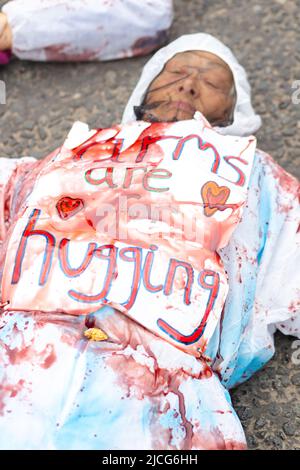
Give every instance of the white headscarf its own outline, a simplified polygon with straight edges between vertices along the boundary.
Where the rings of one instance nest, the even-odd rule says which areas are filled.
[[[232,124],[226,127],[216,128],[220,133],[228,135],[248,136],[256,132],[261,125],[261,119],[255,112],[251,103],[251,92],[250,87],[245,70],[238,62],[232,53],[230,49],[217,39],[208,34],[202,33],[184,35],[158,51],[147,63],[144,68],[141,76],[128,102],[123,115],[123,124],[137,119],[134,112],[134,106],[139,106],[142,102],[149,86],[154,79],[162,70],[166,62],[172,58],[175,54],[191,50],[198,50],[209,52],[214,54],[221,58],[230,68],[233,74],[236,90],[237,97]]]

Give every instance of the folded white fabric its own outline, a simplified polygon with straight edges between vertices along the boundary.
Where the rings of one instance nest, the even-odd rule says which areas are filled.
[[[77,60],[108,60],[146,54],[160,46],[165,42],[173,17],[172,0],[153,0],[149,1],[129,0],[13,0],[4,5],[3,11],[7,16],[12,29],[13,37],[13,53],[19,58],[39,61],[52,60],[66,61]]]

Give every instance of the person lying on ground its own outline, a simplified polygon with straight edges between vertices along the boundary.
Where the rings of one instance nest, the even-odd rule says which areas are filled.
[[[299,182],[286,172],[268,154],[256,149],[243,214],[227,245],[217,252],[228,279],[229,289],[220,317],[199,359],[165,341],[110,305],[105,306],[91,316],[54,313],[3,311],[1,316],[2,326],[0,330],[3,385],[2,390],[3,413],[0,419],[0,446],[4,448],[111,449],[238,449],[246,448],[246,440],[240,423],[231,403],[228,390],[249,378],[274,355],[274,331],[300,337],[299,286]],[[251,103],[250,88],[245,71],[228,48],[214,37],[200,33],[181,37],[156,53],[146,65],[124,111],[123,126],[137,120],[161,127],[174,124],[179,127],[193,121],[196,110],[206,118],[218,136],[252,136],[262,124]],[[0,203],[1,239],[5,241],[25,183],[32,188],[36,168],[43,163],[28,159],[1,159]],[[82,337],[83,326],[95,328],[94,334],[100,335],[105,324],[103,341],[87,343]]]

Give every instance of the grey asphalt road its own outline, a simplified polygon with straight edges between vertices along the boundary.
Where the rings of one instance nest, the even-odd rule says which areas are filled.
[[[175,21],[171,31],[171,40],[185,33],[204,31],[214,34],[230,46],[247,70],[253,89],[253,103],[263,119],[262,129],[257,134],[259,147],[268,152],[286,169],[296,176],[300,177],[300,104],[293,103],[293,83],[300,78],[300,0],[175,0]],[[0,69],[0,79],[5,81],[7,89],[7,104],[0,106],[0,156],[7,157],[31,155],[41,158],[61,144],[75,119],[88,122],[91,126],[104,127],[120,120],[124,106],[139,76],[142,67],[148,58],[137,58],[127,60],[102,63],[74,64],[35,63],[14,61],[7,67]],[[294,339],[277,334],[276,339],[276,354],[266,367],[232,392],[233,401],[246,432],[249,448],[254,449],[300,449],[300,367],[292,359]],[[0,0],[0,5],[6,3]]]

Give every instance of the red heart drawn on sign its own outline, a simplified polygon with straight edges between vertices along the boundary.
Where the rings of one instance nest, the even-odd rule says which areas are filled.
[[[64,220],[68,219],[77,213],[83,208],[84,204],[82,199],[76,198],[66,197],[64,197],[60,199],[56,205],[57,210],[60,217]]]
[[[230,194],[230,189],[225,186],[219,186],[216,182],[210,181],[203,185],[201,190],[201,194],[204,204],[204,214],[208,217],[212,216],[212,215],[219,210],[222,211],[229,207],[225,204]]]

